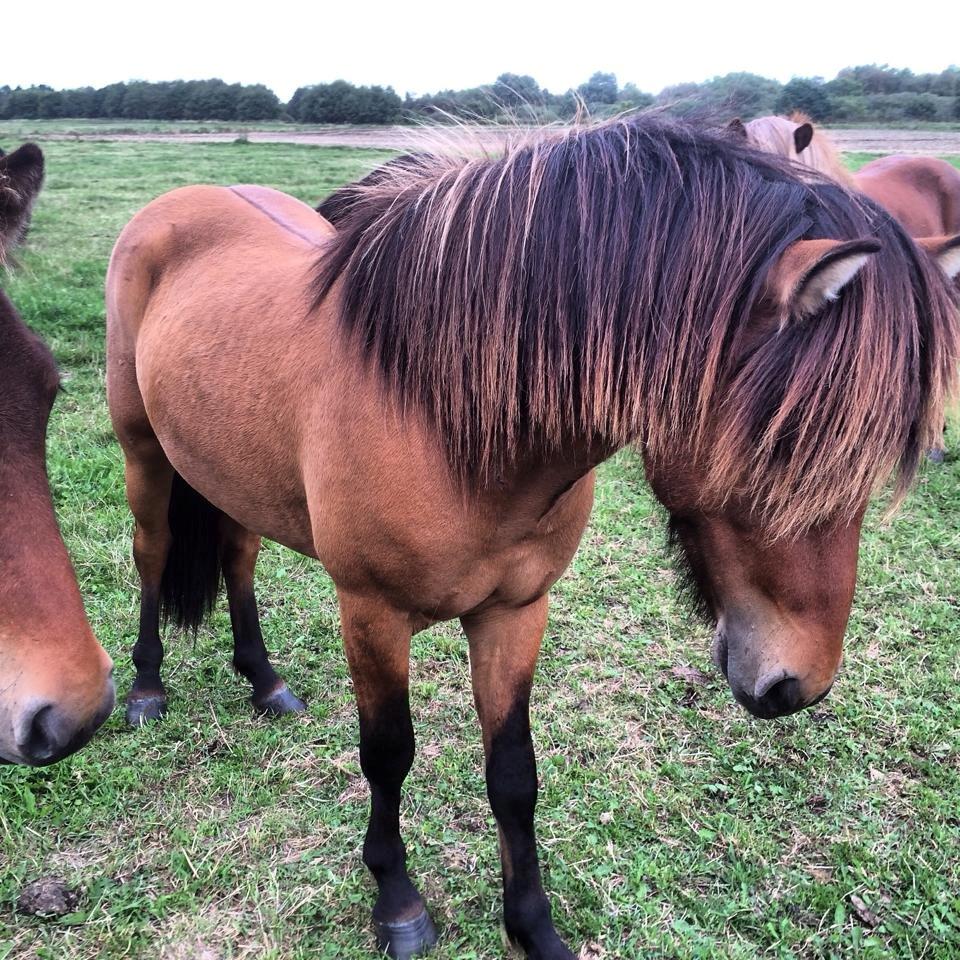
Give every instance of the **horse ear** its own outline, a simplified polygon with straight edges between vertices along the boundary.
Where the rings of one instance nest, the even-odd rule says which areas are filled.
[[[746,127],[741,118],[737,117],[731,120],[726,126],[725,130],[732,138],[748,140],[748,133]]]
[[[787,248],[771,270],[765,283],[768,296],[779,305],[784,316],[808,317],[817,314],[830,302],[837,299],[845,286],[852,280],[881,245],[877,239],[868,238],[849,241],[827,240],[798,240]]]
[[[793,133],[794,142],[796,153],[799,155],[809,146],[813,138],[814,132],[813,124],[806,122],[796,127]]]
[[[934,258],[949,279],[954,279],[960,276],[960,234],[952,236],[942,236],[916,239],[916,243],[924,249],[930,256]]]

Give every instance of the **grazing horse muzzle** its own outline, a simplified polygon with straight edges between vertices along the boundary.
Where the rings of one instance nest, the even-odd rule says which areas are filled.
[[[15,728],[16,732],[15,741],[19,753],[24,763],[35,766],[50,765],[73,753],[85,745],[110,714],[116,697],[112,677],[107,683],[101,704],[92,718],[79,720],[67,710],[54,703],[31,704],[23,710]]]
[[[771,719],[792,714],[821,701],[830,692],[839,663],[839,652],[836,658],[828,657],[817,666],[792,662],[790,652],[803,648],[798,645],[783,642],[770,644],[757,639],[754,630],[741,631],[722,623],[714,634],[713,659],[726,678],[736,700],[751,714],[761,719]]]
[[[73,681],[68,663],[63,673],[52,672],[52,682],[17,683],[0,693],[0,762],[39,766],[52,764],[83,748],[112,712],[115,700],[112,661],[102,649],[94,671]]]

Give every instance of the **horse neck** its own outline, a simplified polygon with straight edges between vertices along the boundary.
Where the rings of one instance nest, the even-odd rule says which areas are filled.
[[[600,464],[615,454],[621,448],[604,446],[585,440],[572,439],[560,449],[549,453],[530,451],[521,456],[515,464],[501,476],[495,478],[485,492],[495,499],[508,501],[508,512],[515,509],[519,515],[543,517],[562,496]]]
[[[850,189],[855,189],[854,176],[844,165],[837,150],[819,129],[815,134],[810,149],[816,150],[807,163],[811,168],[830,177]],[[805,162],[802,156],[800,162]]]

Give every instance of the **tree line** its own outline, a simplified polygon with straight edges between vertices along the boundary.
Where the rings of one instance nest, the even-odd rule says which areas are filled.
[[[598,72],[577,87],[558,94],[545,89],[530,75],[503,73],[492,84],[461,90],[445,90],[422,96],[401,98],[392,87],[360,86],[341,80],[298,88],[286,104],[264,85],[229,84],[219,79],[159,82],[132,81],[105,86],[57,90],[45,85],[26,87],[0,86],[0,119],[72,118],[150,120],[287,121],[309,123],[389,124],[446,118],[493,121],[508,117],[535,122],[566,121],[585,110],[596,117],[653,105],[683,115],[750,117],[801,110],[817,121],[875,123],[960,120],[960,68],[952,66],[938,73],[917,73],[884,65],[864,65],[842,69],[834,79],[794,78],[785,84],[750,73],[732,73],[703,82],[674,85],[652,95],[631,84],[620,86],[614,73]]]

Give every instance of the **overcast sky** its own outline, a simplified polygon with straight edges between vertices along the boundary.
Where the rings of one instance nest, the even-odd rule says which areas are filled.
[[[690,0],[657,0],[656,4],[578,1],[575,5],[496,0],[467,2],[348,0],[306,3],[264,0],[256,4],[174,0],[148,4],[133,0],[56,1],[48,4],[10,3],[0,13],[3,52],[0,61],[0,85],[100,86],[116,81],[221,78],[229,82],[263,82],[286,100],[297,86],[343,78],[355,83],[392,85],[401,95],[490,83],[500,72],[528,73],[556,93],[578,84],[596,70],[614,71],[621,84],[630,80],[651,93],[681,81],[699,81],[732,71],[748,71],[785,81],[795,75],[832,77],[842,66],[885,62],[919,72],[938,71],[960,59],[960,6],[951,1],[914,0],[907,5],[908,14],[884,15],[884,4],[874,2],[872,15],[864,16],[865,5],[851,0],[823,0],[701,3]]]

